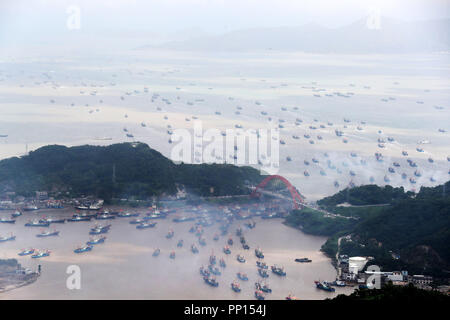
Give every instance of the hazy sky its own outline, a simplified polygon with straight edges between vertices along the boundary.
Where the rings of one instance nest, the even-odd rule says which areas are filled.
[[[174,33],[185,37],[205,33],[221,33],[238,29],[259,27],[295,26],[312,22],[329,27],[334,27],[349,23],[368,15],[372,10],[378,10],[382,16],[405,20],[444,18],[450,18],[450,0],[285,0],[0,0],[0,47],[15,45],[35,43],[45,44],[48,39],[65,37],[69,32],[92,36],[107,36],[144,38],[173,37]],[[80,9],[80,29],[70,30],[66,26],[70,14],[66,10],[73,5]]]

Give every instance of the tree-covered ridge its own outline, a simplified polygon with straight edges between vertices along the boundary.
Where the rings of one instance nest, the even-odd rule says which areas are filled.
[[[430,188],[422,188],[418,194],[403,193],[403,195],[398,192],[401,188],[365,186],[354,188],[355,193],[359,198],[370,189],[376,194],[387,195],[385,199],[392,198],[388,206],[368,207],[346,207],[326,206],[327,210],[340,215],[342,217],[325,217],[321,212],[308,209],[293,212],[286,218],[286,223],[299,227],[305,232],[317,235],[325,235],[330,237],[321,249],[333,258],[337,250],[337,239],[342,235],[351,235],[351,240],[341,240],[340,254],[371,256],[376,257],[373,263],[382,266],[387,270],[408,270],[413,273],[422,273],[434,275],[441,277],[447,277],[450,269],[450,181],[444,185]],[[340,198],[342,193],[326,198],[335,200]]]
[[[55,145],[43,147],[21,158],[11,158],[0,161],[0,191],[15,191],[19,194],[30,195],[36,190],[57,191],[67,191],[74,195],[93,195],[106,199],[114,197],[126,197],[133,196],[145,198],[153,195],[166,194],[174,194],[177,190],[177,184],[184,185],[188,191],[194,192],[199,195],[228,195],[248,193],[245,182],[258,182],[262,179],[258,170],[248,167],[237,167],[232,165],[206,164],[199,165],[183,164],[176,164],[145,144],[120,143],[108,146],[86,146],[68,147]]]
[[[342,190],[332,196],[326,197],[318,201],[319,206],[329,207],[344,203],[348,203],[352,205],[373,205],[390,203],[397,200],[406,199],[414,195],[412,192],[405,192],[403,187],[395,188],[389,185],[382,187],[375,185],[365,185],[363,186]]]

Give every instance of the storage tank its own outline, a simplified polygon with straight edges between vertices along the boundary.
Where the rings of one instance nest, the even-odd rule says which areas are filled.
[[[367,262],[367,259],[364,257],[350,257],[349,260],[349,268],[350,272],[355,273],[357,273],[362,270]]]

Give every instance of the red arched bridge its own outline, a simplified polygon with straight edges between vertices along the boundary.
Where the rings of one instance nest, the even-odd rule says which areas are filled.
[[[278,197],[287,198],[278,194],[271,192],[267,190],[263,190],[266,186],[271,180],[276,179],[284,183],[291,195],[294,206],[295,209],[299,209],[299,205],[303,205],[305,203],[304,199],[298,192],[292,184],[285,178],[279,175],[272,175],[267,177],[254,188],[250,196],[253,197],[259,197],[263,193]]]

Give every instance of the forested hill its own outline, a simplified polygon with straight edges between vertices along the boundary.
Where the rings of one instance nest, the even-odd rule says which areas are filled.
[[[188,191],[202,196],[207,195],[229,195],[249,193],[245,185],[246,181],[253,183],[259,182],[262,178],[258,170],[248,167],[239,167],[231,165],[214,164],[206,165],[176,164],[145,144],[141,143],[122,143],[108,146],[86,146],[68,147],[56,145],[43,147],[32,152],[28,156],[11,158],[0,161],[0,192],[7,191],[14,191],[19,194],[30,195],[37,191],[57,191],[68,192],[72,195],[94,195],[108,200],[114,197],[125,197],[134,196],[143,198],[161,194],[174,194],[177,190],[177,184],[184,185]]]
[[[365,185],[349,189],[345,189],[331,196],[322,199],[318,201],[318,205],[326,207],[335,206],[339,204],[346,203],[353,205],[367,205],[386,204],[398,200],[406,199],[411,197],[415,194],[412,192],[405,192],[403,187],[395,188],[388,185],[382,187],[375,185]]]

